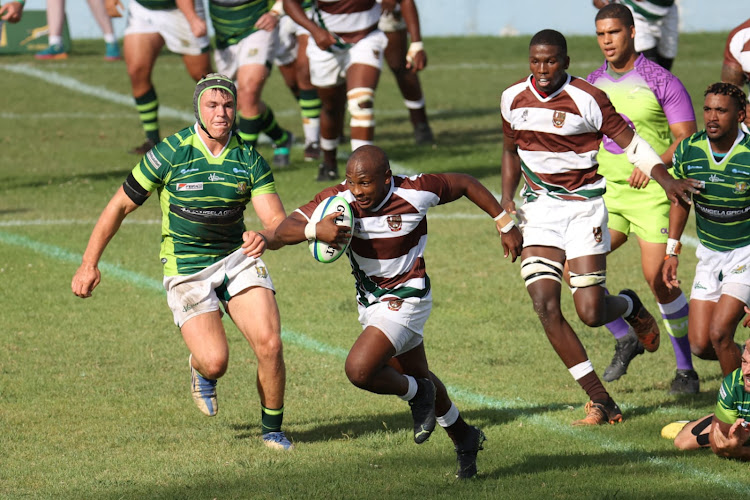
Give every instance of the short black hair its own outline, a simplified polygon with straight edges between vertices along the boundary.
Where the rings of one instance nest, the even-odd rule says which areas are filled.
[[[558,47],[560,48],[563,56],[567,56],[567,43],[565,37],[558,31],[550,29],[545,29],[536,33],[532,38],[529,44],[529,48],[536,45],[546,45]]]
[[[612,3],[605,6],[599,10],[595,18],[595,22],[605,19],[618,19],[627,27],[634,26],[634,18],[630,9],[624,5],[617,3]]]
[[[746,94],[738,87],[734,84],[721,82],[710,84],[704,93],[704,97],[709,94],[713,94],[729,96],[735,103],[738,110],[744,110],[747,102]]]

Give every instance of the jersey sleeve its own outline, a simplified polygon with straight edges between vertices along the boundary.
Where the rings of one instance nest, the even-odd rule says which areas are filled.
[[[271,170],[264,158],[253,149],[249,155],[248,168],[252,185],[251,190],[251,197],[266,194],[276,194],[275,181]]]
[[[673,175],[678,179],[682,179],[686,178],[685,170],[683,164],[683,157],[685,149],[689,145],[690,138],[686,138],[678,144],[677,148],[676,148],[672,158],[673,171]]]
[[[669,124],[673,124],[683,122],[695,121],[695,115],[691,98],[681,81],[676,77],[672,77],[667,84],[664,95],[660,103]]]
[[[617,111],[609,99],[603,91],[596,89],[596,92],[592,92],[595,100],[601,111],[602,123],[601,122],[600,132],[611,138],[617,137],[629,127],[627,123]]]
[[[501,100],[501,112],[502,128],[504,136],[509,138],[513,140],[515,139],[515,134],[510,122],[511,119],[510,114],[511,99],[507,91],[502,93]]]
[[[172,154],[174,150],[166,139],[165,139],[145,154],[140,162],[134,167],[131,173],[133,177],[141,187],[148,192],[152,192],[165,184],[172,165]]]
[[[739,369],[726,376],[722,382],[717,398],[717,402],[715,410],[715,416],[721,421],[731,425],[737,420],[739,413],[735,406],[734,393],[733,388],[737,382],[735,379],[742,376]]]

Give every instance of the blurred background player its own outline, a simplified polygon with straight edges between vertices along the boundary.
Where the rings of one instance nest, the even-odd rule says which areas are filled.
[[[351,116],[350,125],[350,140],[352,152],[362,145],[372,144],[375,130],[374,105],[375,90],[379,79],[387,38],[377,27],[381,12],[380,5],[374,0],[319,0],[313,21],[306,16],[300,0],[284,0],[284,10],[295,22],[310,32],[313,43],[308,43],[307,54],[309,58],[311,83],[316,86],[322,103],[320,144],[323,160],[319,167],[317,181],[326,181],[338,178],[337,153],[338,144],[343,128],[345,114],[347,107]]]
[[[255,146],[261,133],[266,134],[272,141],[274,146],[273,165],[281,167],[289,165],[291,148],[294,140],[293,135],[278,124],[271,108],[262,101],[261,94],[270,69],[278,38],[277,27],[282,10],[280,0],[273,5],[267,0],[208,0],[209,12],[216,35],[215,63],[219,72],[228,76],[236,81],[238,93],[238,133],[249,144]]]
[[[158,116],[159,101],[152,80],[152,72],[157,58],[165,45],[170,51],[182,55],[184,65],[190,76],[197,82],[205,75],[212,72],[209,50],[210,44],[207,34],[202,0],[130,0],[127,13],[127,21],[123,41],[123,50],[127,71],[130,79],[132,92],[146,138],[143,143],[129,151],[131,154],[142,155],[148,152],[160,139]],[[121,17],[122,3],[118,0],[106,0],[107,11],[111,17]],[[188,13],[193,16],[188,20]]]
[[[279,29],[278,44],[274,59],[274,63],[278,68],[285,82],[300,106],[305,142],[304,153],[303,157],[305,161],[316,161],[320,159],[320,121],[321,103],[317,90],[310,81],[309,62],[306,52],[309,39],[309,32],[300,26],[288,16],[284,15],[279,21]],[[302,6],[309,18],[314,11],[316,0],[303,0]]]
[[[93,230],[81,263],[72,280],[71,287],[74,294],[82,298],[89,298],[101,279],[98,264],[105,249],[127,215],[137,209],[156,191],[163,213],[161,257],[168,304],[190,352],[189,361],[192,397],[199,410],[207,416],[215,416],[218,411],[216,384],[228,367],[229,351],[220,303],[251,346],[257,358],[257,384],[261,405],[262,440],[267,447],[285,450],[294,447],[281,430],[285,387],[285,366],[283,357],[279,313],[270,276],[261,256],[276,227],[286,216],[269,166],[257,152],[235,136],[236,89],[232,81],[224,75],[210,74],[197,83],[193,98],[195,123],[160,142],[141,159],[107,205]],[[245,231],[244,211],[250,202],[263,231]]]
[[[750,18],[743,23],[732,30],[729,35],[725,46],[723,63],[721,73],[721,81],[734,84],[741,89],[750,82]],[[746,107],[746,112],[745,125],[750,124],[750,107]]]
[[[426,174],[410,177],[392,175],[387,155],[377,146],[365,145],[354,151],[347,162],[345,182],[321,191],[312,201],[298,209],[276,228],[275,239],[290,245],[313,239],[337,245],[352,238],[347,252],[356,282],[359,319],[363,329],[348,354],[345,369],[349,381],[359,388],[378,394],[397,395],[411,406],[414,423],[414,438],[417,445],[427,440],[437,424],[444,428],[454,443],[458,462],[457,478],[471,478],[477,473],[476,456],[486,438],[481,430],[466,423],[450,399],[443,383],[429,370],[423,339],[423,330],[432,308],[431,285],[425,269],[424,251],[427,239],[427,213],[429,208],[465,197],[495,219],[495,227],[501,238],[504,254],[515,260],[520,250],[521,236],[510,216],[504,212],[495,198],[479,181],[465,174]],[[350,203],[353,214],[353,227],[337,226],[330,216],[317,223],[309,220],[315,208],[333,194],[342,196]]]
[[[635,50],[666,69],[670,70],[677,53],[679,33],[679,15],[678,6],[675,0],[593,0],[594,7],[600,8],[613,3],[620,3],[628,7],[633,14],[636,32],[635,43]]]
[[[63,45],[63,29],[65,18],[65,0],[47,0],[47,6],[46,10],[49,47],[35,54],[35,58],[42,60],[67,59],[67,54]],[[116,37],[113,28],[110,15],[108,13],[103,0],[88,0],[89,7],[102,32],[105,43],[105,61],[116,61],[122,59]]]
[[[741,360],[741,366],[725,377],[718,394],[714,413],[700,419],[689,422],[682,421],[670,424],[662,430],[662,436],[670,438],[676,433],[674,444],[678,449],[687,450],[711,447],[712,451],[720,457],[750,460],[750,447],[748,443],[750,434],[750,397],[750,339],[745,344]]]
[[[688,302],[679,287],[667,288],[662,279],[662,274],[669,222],[670,201],[665,195],[664,190],[631,164],[623,150],[608,137],[604,137],[598,155],[599,167],[598,172],[606,178],[607,188],[603,197],[609,214],[608,225],[612,252],[625,243],[630,233],[635,233],[640,249],[643,274],[657,302],[675,354],[677,371],[670,388],[671,393],[699,393],[699,378],[693,367],[687,333]],[[665,166],[671,167],[673,154],[679,142],[696,132],[695,115],[690,97],[680,80],[665,69],[635,52],[634,40],[637,36],[631,11],[622,4],[610,4],[599,10],[595,19],[597,40],[606,62],[588,76],[587,81],[605,92],[617,111],[657,152]],[[601,377],[606,381],[616,380],[626,373],[629,363],[635,356],[644,352],[644,346],[622,317],[606,325],[617,340],[614,358]],[[658,347],[651,342],[646,348],[652,352]]]
[[[514,198],[522,173],[525,181],[522,194],[526,201],[518,211],[523,237],[521,272],[535,311],[551,344],[571,375],[591,399],[585,406],[585,418],[572,422],[577,427],[622,422],[622,413],[599,379],[581,341],[562,314],[560,299],[564,264],[568,264],[573,298],[578,316],[588,326],[601,326],[623,315],[641,338],[659,338],[656,322],[632,290],[623,290],[617,296],[605,294],[606,256],[610,249],[610,236],[607,226],[607,210],[602,197],[605,190],[605,180],[597,171],[597,154],[603,133],[627,152],[629,160],[648,175],[652,175],[672,199],[686,197],[685,191],[694,191],[693,182],[673,180],[656,153],[619,115],[605,93],[581,79],[569,76],[566,71],[570,64],[565,37],[555,30],[546,29],[534,34],[529,45],[529,76],[507,88],[502,94],[501,103],[504,143],[502,162],[502,205],[507,213],[516,213]]]
[[[11,1],[4,4],[0,5],[0,21],[6,21],[10,23],[18,23],[22,18],[22,13],[24,5],[24,2],[18,1]]]
[[[695,179],[703,185],[700,192],[691,198],[695,209],[696,230],[699,242],[696,254],[698,260],[691,292],[688,335],[693,353],[702,359],[718,359],[724,376],[728,375],[740,366],[741,347],[734,343],[735,331],[744,314],[744,307],[750,303],[750,135],[742,131],[740,125],[745,119],[746,96],[737,86],[727,83],[716,83],[709,86],[705,92],[703,111],[705,129],[680,143],[674,154],[674,175],[681,179]],[[670,208],[669,232],[663,276],[666,285],[671,288],[679,285],[677,278],[680,248],[679,240],[683,233],[690,211],[690,204],[681,201]]]
[[[425,106],[425,101],[420,82],[417,72],[425,68],[427,59],[422,42],[417,8],[414,0],[378,0],[381,4],[383,9],[378,26],[386,35],[388,42],[385,52],[385,59],[396,79],[400,91],[404,99],[404,103],[409,112],[411,123],[413,127],[415,143],[419,145],[434,144],[434,136],[428,122]],[[411,27],[409,34],[411,41],[407,48],[407,26]],[[403,19],[410,19],[409,24]]]

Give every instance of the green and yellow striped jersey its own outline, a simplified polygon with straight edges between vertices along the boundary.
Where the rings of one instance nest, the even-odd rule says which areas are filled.
[[[223,49],[238,42],[256,31],[255,24],[262,15],[269,11],[275,0],[209,0],[209,12],[216,35],[216,45],[218,49]]]
[[[266,161],[250,146],[234,134],[220,156],[214,157],[207,148],[196,131],[194,125],[164,139],[145,155],[132,171],[133,178],[148,192],[157,190],[162,213],[161,258],[166,276],[193,274],[222,259],[240,247],[244,230],[244,209],[253,196],[276,192],[273,175]]]
[[[744,389],[744,379],[741,369],[738,368],[723,379],[717,399],[715,411],[715,415],[719,420],[728,424],[734,424],[738,417],[750,421],[750,395]]]
[[[750,243],[750,136],[742,134],[728,153],[718,162],[710,148],[705,130],[695,134],[681,142],[676,149],[673,159],[675,177],[696,179],[704,183],[699,194],[692,195],[696,218],[697,234],[702,244],[708,248],[717,251],[727,251],[746,246]]]
[[[162,10],[173,9],[177,8],[175,0],[134,0],[139,4],[148,9],[153,10]]]

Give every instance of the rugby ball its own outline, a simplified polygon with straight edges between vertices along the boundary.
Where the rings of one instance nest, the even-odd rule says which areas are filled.
[[[351,208],[348,202],[342,196],[331,196],[320,203],[316,208],[310,218],[310,221],[318,222],[330,214],[335,213],[340,214],[334,219],[337,225],[352,227],[352,223],[353,217]],[[351,238],[337,250],[327,243],[317,240],[311,240],[308,244],[310,252],[317,261],[324,263],[330,263],[336,261],[346,250],[351,240]]]

